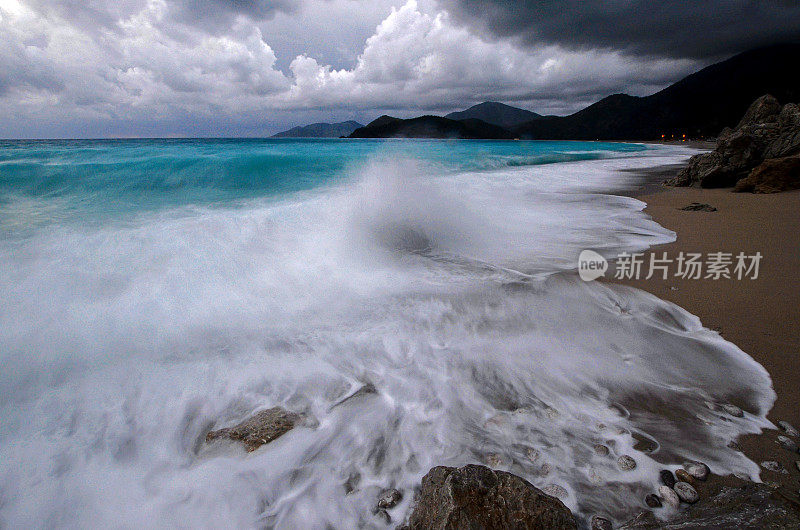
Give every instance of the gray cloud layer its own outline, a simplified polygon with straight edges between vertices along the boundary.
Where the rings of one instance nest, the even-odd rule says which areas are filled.
[[[465,0],[287,0],[264,2],[253,0],[0,0],[0,137],[227,135],[262,135],[310,121],[370,120],[382,113],[406,116],[422,112],[449,111],[489,99],[509,102],[542,113],[569,113],[615,91],[644,96],[703,66],[707,60],[682,57],[644,57],[628,53],[655,54],[668,41],[655,38],[656,31],[624,26],[605,13],[577,10],[571,22],[583,28],[556,38],[560,26],[571,20],[545,1],[533,17],[529,4],[481,3],[492,8],[485,20],[492,32],[482,35],[471,17],[479,12],[478,4]],[[611,2],[612,11],[624,19],[634,2]],[[671,7],[662,5],[660,12],[675,25]],[[784,6],[776,11],[788,16],[796,7]],[[739,29],[744,40],[756,28]],[[527,45],[521,43],[510,35],[526,37]]]
[[[800,3],[795,0],[486,0],[441,0],[441,4],[462,20],[495,36],[506,37],[521,37],[528,45],[556,44],[572,49],[612,49],[638,55],[680,58],[712,58],[782,41],[800,39]]]

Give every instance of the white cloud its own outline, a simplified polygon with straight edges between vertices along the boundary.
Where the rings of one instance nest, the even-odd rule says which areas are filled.
[[[331,113],[357,112],[376,115],[382,108],[404,112],[459,107],[487,99],[518,101],[538,112],[569,111],[614,91],[647,92],[692,69],[692,62],[671,60],[653,61],[635,60],[610,52],[568,52],[553,46],[532,50],[507,39],[488,43],[452,21],[447,13],[434,9],[428,13],[414,0],[395,8],[378,24],[350,69],[337,69],[305,54],[292,60],[285,74],[277,67],[278,59],[252,13],[233,14],[225,28],[175,22],[174,5],[161,0],[130,0],[123,9],[106,11],[108,26],[86,28],[82,17],[67,17],[64,10],[46,9],[17,0],[0,0],[0,136],[45,136],[117,134],[240,134],[286,124],[299,109],[318,109]],[[286,2],[281,17],[290,17],[295,5]],[[231,3],[212,0],[229,7]]]

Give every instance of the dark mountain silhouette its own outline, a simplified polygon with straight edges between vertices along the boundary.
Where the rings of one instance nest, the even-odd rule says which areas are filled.
[[[490,124],[506,128],[510,128],[523,123],[543,117],[536,113],[497,102],[485,102],[472,106],[465,110],[455,112],[445,115],[445,118],[456,120],[474,119],[478,119]]]
[[[278,133],[272,136],[274,138],[294,138],[327,137],[332,137],[336,138],[348,135],[358,128],[363,127],[363,125],[354,121],[346,121],[338,123],[316,123],[304,126],[295,127],[289,130]]]
[[[387,116],[382,116],[366,126],[355,130],[349,137],[354,138],[441,138],[464,139],[513,139],[512,133],[501,127],[487,123],[478,119],[454,120],[438,116],[423,116],[411,119],[400,119]]]
[[[430,116],[406,120],[384,116],[353,133],[354,137],[497,138],[599,140],[619,140],[626,139],[645,140],[685,136],[692,138],[717,136],[724,127],[733,127],[754,100],[765,94],[771,94],[783,103],[800,101],[800,43],[774,45],[749,51],[705,68],[650,96],[638,97],[622,94],[611,95],[569,116],[542,116],[509,128],[501,128],[481,120],[455,120]]]
[[[800,100],[800,48],[800,44],[781,44],[749,51],[703,69],[651,96],[637,97],[620,94],[609,96],[574,114],[564,117],[546,117],[511,128],[517,137],[539,139],[658,139],[662,135],[679,137],[685,133],[688,137],[716,136],[724,127],[733,127],[754,100],[764,94],[771,94],[782,102]]]

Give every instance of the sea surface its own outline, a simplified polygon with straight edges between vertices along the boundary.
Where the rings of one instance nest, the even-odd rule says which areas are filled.
[[[0,528],[347,528],[388,526],[371,512],[380,491],[391,486],[404,492],[403,501],[389,512],[395,527],[408,513],[421,478],[432,466],[483,463],[518,474],[539,487],[561,485],[565,504],[583,519],[598,513],[619,521],[643,505],[644,496],[656,489],[658,470],[697,458],[717,471],[758,477],[758,466],[726,445],[739,434],[762,429],[775,396],[766,370],[684,310],[641,291],[606,283],[580,281],[575,272],[579,251],[590,248],[610,257],[674,240],[675,234],[648,219],[642,202],[613,193],[632,184],[631,169],[685,161],[691,149],[614,143],[291,139],[240,140],[0,141]],[[231,443],[205,444],[208,429],[230,426],[256,412],[276,405],[307,415],[307,422],[251,454]],[[731,402],[746,410],[743,418],[728,417],[717,408]],[[637,469],[623,472],[616,463],[622,453],[635,458]],[[377,390],[335,405],[368,383]],[[610,447],[610,455],[596,454],[596,443]]]

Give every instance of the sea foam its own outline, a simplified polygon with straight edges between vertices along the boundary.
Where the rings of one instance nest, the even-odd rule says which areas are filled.
[[[421,477],[433,466],[491,462],[540,486],[556,483],[567,490],[566,504],[583,517],[599,511],[621,518],[655,488],[658,468],[690,459],[704,460],[713,471],[758,475],[757,465],[725,446],[740,433],[760,431],[774,399],[768,373],[750,357],[678,307],[630,287],[580,281],[574,271],[579,251],[589,247],[609,256],[673,240],[675,235],[646,218],[641,201],[602,193],[627,184],[619,169],[685,160],[687,149],[602,154],[602,159],[537,165],[490,164],[453,171],[385,148],[347,165],[347,175],[331,185],[221,204],[176,204],[85,224],[59,221],[0,240],[0,362],[0,525],[48,527],[145,526],[350,528],[378,522],[370,514],[379,491],[390,486],[406,491],[403,502],[390,513],[396,525],[408,511]],[[305,413],[315,419],[248,455],[237,446],[208,448],[204,433],[274,405]],[[705,403],[734,403],[747,411],[743,418],[723,417]],[[333,408],[335,403],[369,382],[378,392]],[[620,471],[615,460],[626,453],[638,463],[634,471]],[[611,448],[608,457],[593,452],[599,442]],[[657,450],[640,452],[642,440]],[[358,482],[348,495],[347,480]]]

